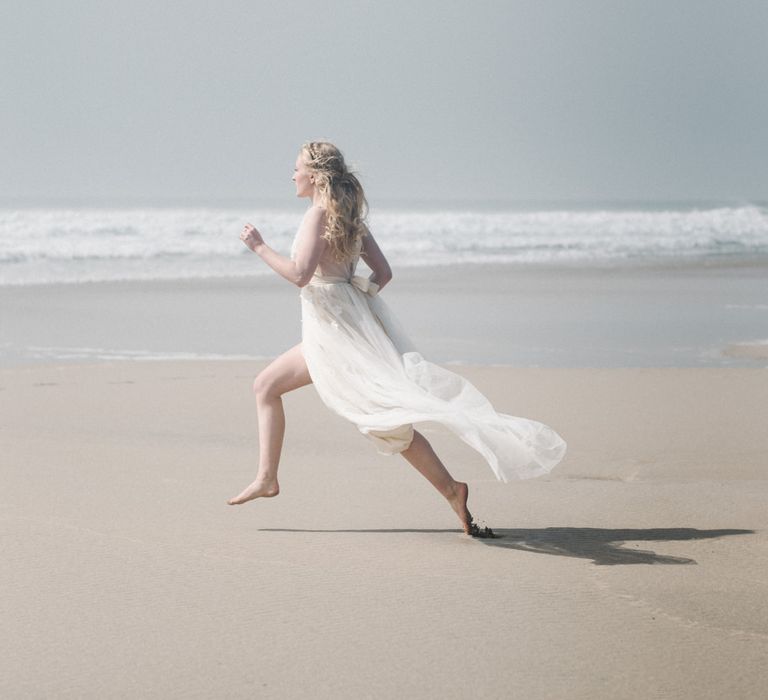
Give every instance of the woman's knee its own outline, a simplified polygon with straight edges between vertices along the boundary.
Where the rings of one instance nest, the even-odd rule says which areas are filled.
[[[257,398],[267,398],[275,395],[275,380],[266,372],[262,370],[255,378],[253,384],[253,391]]]
[[[261,371],[254,380],[253,389],[258,398],[278,398],[288,392],[311,383],[311,378],[308,372],[307,367],[299,345],[294,347],[276,359]]]

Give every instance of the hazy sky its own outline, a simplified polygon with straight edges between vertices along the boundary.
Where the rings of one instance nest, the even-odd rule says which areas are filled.
[[[320,137],[335,141],[360,171],[370,198],[555,200],[604,199],[768,199],[768,1],[671,0],[390,1],[123,0],[0,0],[0,198],[122,200],[141,198],[233,199],[294,197],[290,175],[301,142]]]

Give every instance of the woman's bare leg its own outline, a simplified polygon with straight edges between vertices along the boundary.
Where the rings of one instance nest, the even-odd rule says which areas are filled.
[[[414,431],[414,436],[410,446],[400,453],[408,461],[446,498],[459,518],[465,533],[470,534],[472,530],[472,517],[467,508],[468,492],[468,487],[466,483],[454,480],[424,436],[417,431]]]
[[[227,502],[231,505],[241,504],[259,497],[274,497],[280,492],[277,475],[285,428],[285,417],[281,396],[289,391],[308,385],[311,381],[301,349],[301,344],[297,344],[277,358],[258,374],[254,383],[254,392],[256,396],[259,436],[259,466],[255,480],[238,495]]]

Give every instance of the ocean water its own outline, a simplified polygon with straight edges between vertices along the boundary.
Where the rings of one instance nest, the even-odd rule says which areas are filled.
[[[741,206],[601,208],[577,208],[560,210],[377,208],[368,219],[371,229],[394,267],[490,264],[517,266],[605,266],[768,258],[768,209],[756,203]],[[0,286],[123,280],[199,279],[273,274],[267,266],[260,264],[238,239],[243,223],[254,223],[271,246],[286,255],[301,217],[300,209],[244,208],[146,208],[0,209]]]

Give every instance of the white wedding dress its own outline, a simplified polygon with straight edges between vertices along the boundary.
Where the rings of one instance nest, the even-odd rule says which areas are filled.
[[[409,447],[413,434],[413,423],[429,421],[444,425],[484,457],[499,480],[524,479],[544,475],[555,467],[565,454],[567,444],[553,429],[539,422],[496,412],[486,397],[463,377],[424,359],[411,343],[377,292],[379,287],[354,273],[361,252],[359,245],[356,255],[345,265],[323,257],[311,280],[300,292],[302,315],[302,349],[309,373],[321,399],[331,410],[355,424],[361,432],[372,440],[380,454],[396,454]],[[295,257],[298,233],[291,250],[291,259]]]

